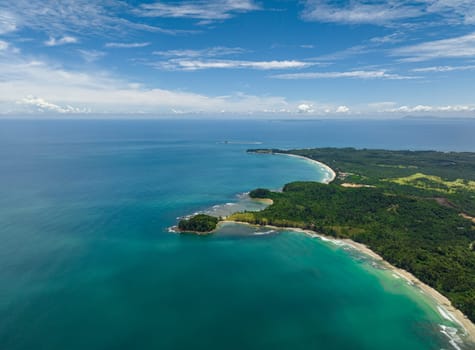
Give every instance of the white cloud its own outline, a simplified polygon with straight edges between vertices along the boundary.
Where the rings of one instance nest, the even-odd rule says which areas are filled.
[[[243,13],[260,9],[260,8],[253,0],[198,0],[196,1],[182,1],[178,3],[170,3],[159,1],[148,4],[142,4],[136,12],[141,16],[152,17],[186,18],[190,18],[204,20],[208,23],[208,21],[212,21],[229,19],[238,13]]]
[[[392,55],[404,57],[403,61],[410,62],[415,62],[443,58],[462,58],[475,57],[475,32],[469,34],[457,37],[446,39],[431,41],[409,46],[399,48],[392,50]]]
[[[437,106],[423,105],[407,106],[405,105],[400,107],[386,110],[386,112],[407,113],[439,113],[444,112],[442,113],[451,112],[475,112],[475,106],[471,105],[457,105]]]
[[[346,106],[340,106],[336,109],[336,113],[348,113],[350,112],[350,108]]]
[[[0,9],[0,35],[15,31],[17,28],[15,16],[10,12],[3,10]]]
[[[464,115],[475,112],[475,105],[468,104],[437,106],[423,104],[417,105],[399,105],[394,102],[379,102],[357,106],[340,103],[336,104],[323,104],[313,101],[292,102],[283,97],[275,96],[255,96],[238,93],[225,96],[208,96],[198,93],[168,90],[157,88],[149,88],[140,84],[122,80],[111,75],[106,72],[96,71],[85,72],[66,70],[60,66],[56,66],[42,61],[22,59],[10,53],[8,57],[0,56],[0,114],[9,113],[13,114],[40,113],[45,115],[58,114],[103,113],[115,116],[122,114],[166,115],[195,113],[252,115],[261,116],[272,114],[295,115],[304,113],[310,116],[347,116],[370,115],[375,116],[404,115],[410,113],[429,113],[433,115],[449,115],[460,114]]]
[[[111,43],[106,43],[105,46],[107,48],[140,48],[148,46],[152,43],[148,42],[141,42],[127,43],[123,43],[109,42]]]
[[[7,58],[11,55],[15,55],[19,53],[20,51],[19,49],[11,45],[11,43],[1,40],[0,41],[0,58],[4,58],[3,59]]]
[[[0,34],[26,28],[32,29],[56,37],[60,34],[71,33],[78,35],[88,35],[93,34],[102,35],[133,30],[159,32],[167,34],[175,34],[181,32],[162,28],[142,23],[129,19],[124,14],[131,13],[134,9],[125,2],[120,0],[60,0],[42,0],[41,2],[33,0],[16,0],[12,1],[4,0],[0,12]]]
[[[475,4],[473,0],[426,0],[425,2],[427,5],[427,12],[432,13],[436,13],[447,18],[451,23],[475,24]]]
[[[320,61],[331,61],[348,59],[349,57],[359,55],[370,53],[372,50],[369,46],[365,45],[356,45],[346,49],[329,54],[323,55],[318,57],[319,62]]]
[[[79,49],[78,51],[86,62],[90,63],[98,60],[102,58],[106,55],[106,53],[101,51],[95,50],[87,50]]]
[[[8,49],[9,48],[9,44],[7,42],[0,40],[0,51],[3,51]]]
[[[398,32],[396,32],[391,34],[379,37],[374,37],[370,39],[370,42],[376,44],[380,44],[395,43],[400,42],[404,39],[402,39],[402,34]]]
[[[374,71],[356,71],[334,72],[318,72],[298,73],[294,73],[273,75],[272,78],[292,80],[307,79],[334,79],[343,78],[366,79],[385,79],[394,80],[413,79],[417,77],[409,76],[403,76],[396,74],[388,73],[384,70],[378,70]]]
[[[8,57],[0,56],[0,113],[12,112],[19,113],[27,113],[41,110],[52,113],[82,112],[123,114],[131,113],[168,114],[173,109],[189,113],[218,113],[223,110],[229,113],[253,113],[272,110],[278,111],[289,108],[289,104],[285,98],[277,96],[255,96],[238,93],[226,96],[208,96],[196,93],[145,87],[139,84],[122,80],[102,71],[92,71],[86,72],[66,70],[60,66],[37,60],[28,60],[10,53]]]
[[[48,111],[60,113],[83,113],[87,111],[84,109],[76,108],[68,105],[66,106],[60,106],[47,101],[42,98],[35,97],[31,96],[26,96],[28,97],[23,98],[16,103],[19,104],[27,105],[36,107],[36,110],[40,112],[44,112]]]
[[[412,6],[405,1],[390,1],[384,2],[358,1],[351,1],[347,6],[339,6],[331,1],[323,0],[307,0],[305,8],[302,14],[303,19],[313,21],[341,23],[354,24],[377,24],[382,25],[390,23],[397,20],[413,18],[421,16],[424,13],[416,6]]]
[[[475,65],[467,65],[463,66],[434,66],[430,67],[416,68],[411,71],[418,72],[442,72],[463,71],[468,71],[475,70]]]
[[[78,43],[78,39],[74,37],[70,36],[64,36],[62,37],[57,39],[53,37],[50,37],[49,40],[45,41],[44,44],[51,47],[54,46],[58,46],[67,44],[71,44]]]
[[[203,113],[207,115],[222,114],[254,115],[261,116],[272,114],[287,115],[297,114],[300,110],[313,116],[335,114],[339,106],[328,104],[324,105],[314,102],[293,102],[279,96],[256,96],[239,93],[235,93],[225,96],[209,96],[197,93],[146,87],[140,84],[122,80],[105,72],[95,71],[84,72],[67,70],[59,66],[36,60],[26,60],[12,54],[6,59],[0,58],[0,114],[51,113],[105,113],[115,116],[123,114],[166,115],[176,114]]]
[[[393,115],[398,117],[410,114],[422,114],[434,116],[443,116],[447,117],[459,115],[460,116],[465,116],[472,117],[475,110],[475,104],[462,104],[440,105],[423,104],[407,105],[402,105],[395,102],[384,101],[386,102],[376,102],[358,106],[358,108],[355,108],[356,112],[363,115],[384,116],[389,116]],[[352,107],[349,113],[356,113]]]
[[[408,0],[389,0],[385,1],[371,0],[356,0],[344,2],[332,0],[306,0],[302,18],[311,21],[352,24],[394,25],[396,23],[407,22],[417,18],[420,23],[422,18],[427,23],[433,22],[456,25],[465,24],[471,24],[475,23],[475,2],[472,0],[420,0],[416,1]],[[437,18],[433,17],[435,14]]]
[[[237,54],[241,54],[247,52],[246,50],[238,47],[226,47],[218,46],[214,47],[196,50],[190,49],[172,50],[160,51],[154,51],[152,54],[165,57],[184,57],[191,58],[212,57],[233,55]]]
[[[311,104],[303,103],[297,106],[297,108],[299,113],[310,113],[314,112],[313,106]]]
[[[332,116],[330,115],[336,116],[346,114],[359,114],[360,111],[355,110],[355,111],[351,108],[345,105],[325,104],[315,102],[305,101],[297,105],[297,112],[300,114],[307,114],[315,116]]]
[[[314,65],[314,63],[292,60],[286,60],[280,61],[276,60],[270,61],[250,61],[228,60],[196,60],[175,59],[164,62],[160,62],[153,65],[158,68],[173,70],[182,70],[191,71],[207,69],[240,69],[244,68],[251,69],[264,70],[287,69],[305,68]]]

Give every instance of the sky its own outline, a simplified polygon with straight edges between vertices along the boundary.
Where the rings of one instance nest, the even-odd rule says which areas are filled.
[[[475,117],[475,0],[305,0],[297,1],[219,0],[197,1],[114,0],[0,0],[0,116],[132,116],[159,117],[163,116],[268,117],[388,118],[414,116]]]

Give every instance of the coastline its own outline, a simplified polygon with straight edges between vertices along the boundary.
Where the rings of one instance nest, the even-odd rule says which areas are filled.
[[[380,263],[386,268],[405,280],[409,283],[414,285],[431,298],[438,304],[438,311],[443,317],[459,325],[464,332],[463,336],[470,342],[475,344],[475,324],[457,308],[453,306],[449,299],[435,289],[424,283],[411,273],[395,266],[386,261],[378,254],[365,245],[354,241],[350,239],[337,239],[323,235],[313,231],[290,227],[286,227],[281,229],[304,233],[313,237],[318,237],[323,240],[332,240],[351,247],[361,253],[370,257]],[[323,182],[327,184],[331,183],[336,177],[336,172],[326,164],[303,156],[276,152],[275,154],[279,154],[304,159],[319,165],[325,169],[330,176],[330,178]],[[279,229],[278,227],[272,226],[265,226],[274,229]]]
[[[348,246],[362,254],[367,256],[379,263],[386,269],[400,278],[402,278],[412,285],[419,289],[436,303],[439,314],[444,318],[454,323],[458,324],[462,331],[463,340],[469,342],[470,345],[475,344],[475,324],[469,319],[459,310],[452,305],[449,299],[433,288],[421,281],[411,273],[395,266],[383,259],[380,255],[373,251],[365,245],[354,241],[350,239],[339,239],[321,234],[314,231],[291,227],[281,227],[270,225],[256,225],[244,222],[229,220],[226,219],[218,223],[218,230],[221,224],[228,223],[240,224],[255,227],[263,227],[278,231],[291,231],[305,234],[311,237],[320,239],[323,241],[330,241],[342,246]],[[446,334],[449,338],[452,343],[453,338]],[[451,344],[458,349],[457,345]]]
[[[387,269],[396,275],[404,279],[409,283],[420,289],[423,293],[427,295],[437,303],[438,310],[442,317],[459,325],[464,332],[463,336],[471,343],[475,344],[475,324],[458,309],[453,306],[449,299],[433,288],[421,281],[411,273],[403,269],[396,267],[385,260],[378,254],[373,251],[365,245],[348,239],[340,239],[342,240],[337,240],[370,257],[383,265]]]
[[[269,206],[273,204],[275,202],[272,199],[268,198],[252,198],[253,201],[261,203]]]
[[[203,236],[211,235],[217,232],[218,231],[220,222],[219,221],[216,227],[216,228],[210,231],[205,231],[205,232],[189,230],[185,231],[184,230],[180,230],[177,225],[172,226],[167,229],[168,232],[171,233],[190,235],[194,235]]]
[[[326,172],[329,176],[322,181],[322,183],[328,184],[332,182],[336,179],[336,173],[331,167],[326,164],[316,160],[306,157],[298,155],[291,154],[278,152],[275,152],[271,154],[278,155],[282,155],[301,159],[319,166],[321,168],[325,169]]]
[[[264,227],[276,230],[287,230],[302,233],[313,237],[317,237],[324,241],[331,241],[341,245],[346,245],[367,256],[379,263],[385,268],[397,276],[404,279],[410,284],[415,286],[436,303],[439,314],[444,318],[458,325],[463,332],[464,341],[475,344],[475,324],[465,315],[460,310],[453,306],[449,299],[435,289],[424,283],[411,273],[395,266],[386,261],[378,254],[365,245],[354,241],[350,239],[338,239],[321,234],[314,231],[291,227],[281,227],[270,225],[255,225],[243,222],[239,222],[225,219],[218,224],[218,230],[221,223],[233,223],[244,224],[256,227]],[[274,154],[283,155],[296,158],[299,158],[317,165],[325,170],[329,177],[323,180],[322,183],[329,184],[336,179],[337,174],[331,167],[324,163],[304,156],[297,155],[278,152],[273,153]],[[457,349],[459,349],[452,336],[443,330],[443,333],[449,338],[452,345]]]
[[[195,233],[201,235],[206,235],[214,233],[220,229],[221,225],[228,223],[247,225],[253,227],[267,228],[278,231],[291,231],[305,234],[311,237],[320,239],[323,241],[332,242],[339,246],[344,246],[349,247],[370,258],[376,262],[385,269],[392,273],[397,278],[401,278],[411,285],[418,289],[424,296],[434,302],[441,317],[457,325],[457,329],[441,325],[440,332],[446,336],[455,349],[460,349],[459,344],[461,339],[465,345],[475,346],[475,324],[458,309],[453,306],[449,299],[435,289],[424,283],[411,273],[395,266],[386,261],[378,254],[365,245],[354,241],[350,239],[339,239],[310,230],[293,227],[282,227],[270,225],[258,225],[245,222],[230,220],[225,215],[214,231],[205,234]],[[337,173],[325,163],[303,156],[278,152],[272,153],[301,159],[314,164],[325,171],[327,176],[319,182],[329,184],[336,179]],[[267,205],[273,204],[272,199],[261,198],[257,199],[253,198],[257,201]]]

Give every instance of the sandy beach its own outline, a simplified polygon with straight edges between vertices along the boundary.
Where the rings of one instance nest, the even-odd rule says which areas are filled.
[[[268,198],[252,198],[253,201],[261,203],[268,205],[272,205],[273,204],[273,200]]]
[[[291,154],[275,152],[276,153],[271,153],[273,154],[282,155],[302,159],[306,161],[314,164],[324,169],[328,175],[322,182],[328,184],[335,180],[336,176],[336,172],[330,167],[324,163],[302,156]]]
[[[475,343],[475,324],[468,319],[463,313],[452,305],[449,299],[430,286],[424,283],[408,271],[396,267],[387,262],[379,255],[367,247],[366,245],[355,242],[349,239],[340,240],[340,241],[381,263],[386,268],[423,291],[427,295],[434,299],[441,308],[439,311],[443,317],[459,324],[463,329],[465,333],[464,336],[471,342]]]

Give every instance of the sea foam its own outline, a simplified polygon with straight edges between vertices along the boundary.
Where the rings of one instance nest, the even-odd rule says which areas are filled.
[[[451,327],[443,325],[439,325],[440,327],[440,332],[449,338],[449,343],[457,350],[462,350],[462,348],[458,345],[463,343],[462,340],[458,334],[458,332],[456,328]]]

